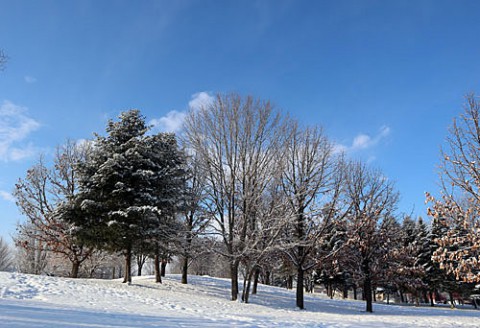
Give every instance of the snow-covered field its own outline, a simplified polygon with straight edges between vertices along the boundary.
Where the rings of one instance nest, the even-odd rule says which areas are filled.
[[[123,284],[119,281],[71,279],[0,272],[0,327],[480,327],[480,311],[472,309],[422,308],[374,304],[374,314],[364,313],[364,303],[360,301],[331,300],[322,295],[306,295],[306,311],[295,310],[294,292],[278,288],[259,285],[259,295],[252,295],[250,304],[229,301],[229,281],[215,278],[190,276],[190,285],[179,284],[180,277],[175,275],[168,276],[161,285],[154,283],[153,277],[137,277],[131,286]]]

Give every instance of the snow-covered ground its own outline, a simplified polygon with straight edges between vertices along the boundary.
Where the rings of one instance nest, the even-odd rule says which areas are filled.
[[[137,277],[131,286],[123,284],[119,281],[75,279],[71,279],[0,272],[0,327],[480,327],[480,310],[399,306],[374,304],[374,314],[364,313],[364,303],[360,301],[331,300],[322,295],[306,295],[306,311],[295,310],[294,292],[278,288],[259,285],[259,294],[251,296],[251,304],[229,301],[229,281],[210,277],[189,276],[190,284],[184,285],[179,283],[180,277],[175,275],[168,276],[162,284],[155,284],[152,277]]]

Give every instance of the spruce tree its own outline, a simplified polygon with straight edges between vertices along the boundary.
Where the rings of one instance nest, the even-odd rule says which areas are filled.
[[[77,211],[76,215],[66,215],[76,225],[76,233],[82,240],[99,248],[114,252],[122,252],[125,257],[125,273],[124,282],[131,282],[131,255],[139,249],[145,249],[147,244],[152,249],[173,232],[175,203],[179,198],[182,157],[178,149],[174,135],[168,134],[146,135],[149,130],[143,117],[137,109],[121,113],[117,122],[109,121],[106,131],[107,137],[97,135],[93,152],[89,158],[78,165],[80,180],[79,192],[70,211]]]

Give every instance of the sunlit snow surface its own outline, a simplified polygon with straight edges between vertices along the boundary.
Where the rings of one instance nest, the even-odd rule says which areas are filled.
[[[306,311],[295,310],[294,292],[272,287],[260,286],[258,295],[251,296],[251,304],[229,301],[229,280],[191,276],[188,286],[179,283],[180,276],[167,276],[163,284],[155,284],[152,277],[138,277],[130,286],[123,284],[118,280],[99,280],[71,279],[0,272],[0,327],[443,327],[480,327],[480,311],[476,310],[401,306],[374,304],[374,314],[364,313],[364,303],[360,301],[331,300],[322,295],[306,295]]]

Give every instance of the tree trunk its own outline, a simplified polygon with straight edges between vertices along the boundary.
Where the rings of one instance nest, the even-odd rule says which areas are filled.
[[[161,276],[164,277],[165,277],[166,271],[166,267],[168,263],[168,260],[166,259],[162,259],[161,264]]]
[[[249,270],[246,277],[244,281],[244,286],[242,294],[242,300],[244,303],[248,303],[249,302],[249,298],[251,282],[254,272],[254,270]]]
[[[257,294],[257,290],[258,284],[260,273],[260,268],[258,267],[256,267],[254,275],[254,282],[252,290],[252,295],[256,295]]]
[[[373,312],[372,297],[372,285],[371,281],[369,264],[368,260],[364,260],[363,263],[362,267],[364,275],[364,295],[366,303],[366,312],[372,313]]]
[[[286,288],[290,290],[293,289],[293,276],[291,275],[290,274],[287,278]]]
[[[356,284],[353,284],[353,290],[354,296],[354,300],[357,300],[357,288]]]
[[[231,300],[235,302],[238,298],[239,289],[238,282],[238,270],[239,264],[238,260],[234,260],[230,265],[231,286]]]
[[[348,297],[348,293],[349,289],[347,284],[345,283],[343,287],[343,299],[347,299]]]
[[[264,282],[265,285],[269,285],[271,284],[270,279],[270,271],[265,271],[265,275]]]
[[[449,296],[451,305],[451,308],[454,308],[455,306],[454,302],[453,293],[451,292],[449,292]]]
[[[399,292],[400,294],[401,303],[405,303],[405,300],[403,290],[402,292],[401,288]]]
[[[182,269],[182,274],[181,283],[183,284],[187,284],[188,282],[188,277],[187,279],[188,273],[188,263],[189,259],[187,255],[186,254],[183,258]]]
[[[73,278],[78,278],[79,271],[80,267],[80,261],[76,260],[72,262],[72,267],[70,277]]]
[[[304,279],[304,272],[303,268],[300,264],[297,269],[297,278],[296,299],[296,306],[300,309],[304,310],[304,283],[303,285]]]
[[[145,257],[142,255],[137,255],[137,276],[141,276],[142,274],[142,270],[145,263]]]
[[[132,281],[131,274],[131,256],[132,258],[131,249],[129,248],[127,249],[126,249],[124,254],[125,258],[125,268],[124,279],[123,283],[129,283],[129,285]]]
[[[429,291],[430,305],[432,307],[436,306],[435,305],[434,300],[434,295],[433,291]]]
[[[160,258],[159,254],[156,254],[154,258],[154,269],[155,273],[156,283],[162,283],[161,275],[160,264]]]

